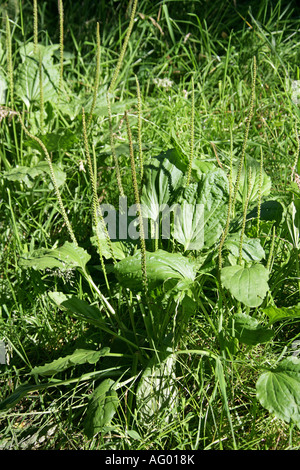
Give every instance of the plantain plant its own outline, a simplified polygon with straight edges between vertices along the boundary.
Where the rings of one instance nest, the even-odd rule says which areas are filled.
[[[128,397],[126,404],[126,421],[130,424],[136,420],[146,429],[154,425],[158,417],[163,413],[169,423],[176,414],[179,385],[177,375],[180,356],[194,354],[209,361],[231,428],[232,436],[235,441],[227,395],[226,370],[228,362],[236,360],[244,345],[249,348],[269,342],[275,336],[274,323],[287,318],[299,318],[299,306],[281,310],[273,304],[269,284],[275,239],[274,234],[268,260],[260,235],[262,221],[273,222],[264,211],[271,186],[271,180],[263,169],[263,154],[259,162],[246,152],[251,119],[253,115],[257,66],[254,57],[252,87],[244,139],[239,159],[235,162],[231,151],[229,168],[223,168],[197,157],[194,151],[195,98],[194,77],[191,83],[192,93],[189,156],[176,145],[144,161],[142,145],[141,89],[136,78],[136,102],[138,109],[138,159],[136,158],[129,109],[124,110],[128,141],[128,162],[132,183],[127,187],[123,184],[121,167],[115,146],[112,105],[115,90],[137,10],[137,0],[133,4],[128,30],[110,83],[104,95],[107,101],[108,135],[121,202],[133,193],[137,212],[125,219],[126,238],[119,232],[112,236],[106,228],[97,190],[97,162],[91,158],[93,124],[97,122],[96,104],[99,91],[100,61],[100,31],[97,23],[96,42],[96,73],[87,122],[83,105],[76,116],[80,126],[92,195],[90,209],[94,234],[91,238],[89,248],[97,253],[100,259],[99,270],[105,281],[103,289],[90,272],[91,256],[88,249],[80,245],[61,196],[64,184],[59,185],[57,168],[52,161],[50,148],[64,152],[77,143],[77,137],[56,127],[56,120],[50,117],[52,108],[65,110],[64,119],[72,114],[71,106],[59,92],[67,90],[63,75],[63,3],[59,1],[60,47],[59,70],[55,65],[53,56],[57,46],[41,46],[37,41],[37,13],[34,1],[34,43],[26,44],[25,50],[20,51],[22,63],[16,70],[16,84],[10,76],[11,107],[20,102],[31,112],[39,107],[40,124],[47,126],[37,130],[37,135],[29,131],[23,115],[15,108],[23,132],[28,138],[27,145],[41,152],[48,169],[24,167],[4,172],[2,177],[9,181],[20,181],[29,187],[33,179],[45,173],[49,175],[61,215],[70,240],[61,245],[22,253],[18,263],[23,269],[40,271],[57,270],[61,273],[78,272],[86,289],[85,298],[60,290],[49,290],[48,297],[62,313],[92,326],[97,332],[97,340],[87,347],[76,348],[72,353],[45,364],[33,367],[28,374],[28,383],[21,385],[0,404],[0,410],[11,408],[30,392],[89,381],[94,384],[83,419],[85,433],[90,438],[104,431],[116,419],[124,396]],[[272,365],[257,363],[256,395],[261,405],[282,420],[300,425],[300,360],[293,355]],[[218,341],[219,350],[207,347],[190,350],[183,347],[188,326],[197,315],[204,315]],[[205,307],[203,287],[207,279],[214,279],[222,304],[216,325]],[[288,223],[298,263],[299,237],[299,188],[294,188]],[[12,73],[10,26],[7,18],[8,70]],[[122,209],[114,212],[116,222],[125,221]],[[256,220],[256,232],[246,231],[252,218]],[[87,371],[82,372],[82,365],[87,365]],[[140,172],[136,171],[138,161]]]

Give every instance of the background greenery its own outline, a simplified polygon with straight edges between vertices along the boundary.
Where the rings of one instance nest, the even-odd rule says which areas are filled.
[[[195,156],[227,167],[230,148],[230,128],[234,138],[234,151],[237,156],[242,146],[251,93],[253,55],[257,58],[256,99],[247,152],[258,160],[263,148],[265,172],[272,178],[272,197],[285,202],[297,149],[295,130],[299,117],[299,108],[292,99],[292,81],[300,79],[299,62],[299,27],[300,9],[298,2],[276,1],[173,1],[153,2],[141,0],[138,4],[136,19],[116,88],[114,131],[117,138],[123,180],[127,195],[133,197],[124,112],[136,113],[136,75],[140,81],[143,110],[143,147],[146,160],[176,143],[188,155],[190,140],[191,76],[195,84]],[[228,420],[220,398],[214,398],[214,383],[209,366],[204,360],[191,356],[181,363],[179,417],[166,425],[163,416],[156,426],[145,431],[137,423],[131,428],[126,421],[126,400],[113,427],[90,440],[82,433],[83,411],[91,391],[91,382],[80,382],[75,388],[49,389],[46,394],[34,393],[0,416],[1,435],[0,448],[79,449],[232,449],[300,449],[300,437],[298,429],[275,418],[259,405],[253,389],[258,375],[253,365],[258,359],[270,361],[297,337],[299,330],[298,322],[290,320],[279,325],[272,345],[247,348],[228,372],[227,393],[232,425]],[[83,323],[65,315],[50,302],[47,291],[63,289],[85,298],[86,286],[77,272],[70,277],[23,270],[19,265],[19,257],[33,249],[63,244],[68,239],[51,186],[46,176],[20,181],[4,176],[16,166],[35,167],[40,159],[39,150],[26,146],[26,138],[16,118],[7,116],[1,120],[0,181],[0,336],[8,345],[9,364],[0,366],[1,399],[5,398],[24,381],[32,367],[55,359],[81,346],[83,339],[93,345],[93,332]],[[129,22],[132,2],[104,1],[64,2],[64,80],[70,104],[51,108],[46,102],[45,110],[56,131],[54,140],[48,143],[54,160],[67,176],[63,191],[63,200],[80,245],[88,250],[92,258],[91,269],[99,283],[103,283],[96,250],[90,245],[92,189],[88,177],[82,137],[81,105],[90,101],[93,92],[96,62],[96,22],[100,24],[101,46],[101,70],[95,122],[90,136],[98,160],[98,194],[103,202],[117,203],[118,197],[116,177],[110,151],[105,91],[110,82]],[[33,41],[32,1],[8,1],[1,4],[2,18],[0,34],[0,77],[8,82],[5,23],[6,11],[11,19],[13,63],[15,72],[19,66],[21,45]],[[282,306],[296,305],[299,297],[298,282],[295,260],[284,263],[288,251],[281,247],[275,254],[277,266],[272,275],[272,294]],[[46,46],[59,43],[57,1],[38,2],[39,43]],[[199,313],[188,326],[184,340],[187,350],[206,344],[213,349],[219,348],[207,319]],[[206,286],[207,303],[212,321],[217,321],[219,304],[214,282]],[[38,105],[27,114],[32,133],[39,128]],[[26,107],[19,94],[15,99],[14,108],[25,113]],[[59,64],[59,47],[53,54],[55,64]],[[132,120],[134,140],[137,136],[136,120]],[[1,105],[11,105],[8,93]],[[92,371],[93,367],[82,366],[82,372]],[[57,136],[60,131],[62,140],[57,146]]]

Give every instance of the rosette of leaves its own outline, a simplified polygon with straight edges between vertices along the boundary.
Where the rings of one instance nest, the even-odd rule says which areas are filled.
[[[152,158],[149,164],[144,166],[144,177],[141,200],[143,216],[157,223],[157,227],[161,229],[161,221],[168,217],[171,224],[172,216],[174,221],[173,230],[169,232],[177,242],[183,246],[183,251],[190,250],[200,250],[212,247],[221,235],[226,223],[229,193],[227,175],[219,168],[205,166],[202,172],[199,164],[193,172],[194,181],[187,188],[185,170],[187,165],[185,160],[181,160],[177,150],[173,149]],[[162,236],[166,234],[162,231]]]

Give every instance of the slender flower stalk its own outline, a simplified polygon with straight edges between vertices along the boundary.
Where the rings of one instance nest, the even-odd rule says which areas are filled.
[[[44,120],[44,101],[43,82],[43,68],[41,52],[39,50],[39,76],[40,96],[40,126],[41,132],[43,132]]]
[[[110,288],[106,272],[105,264],[103,258],[101,244],[101,239],[98,226],[98,216],[97,212],[99,213],[99,217],[102,219],[98,206],[97,184],[96,181],[95,172],[93,168],[92,161],[89,150],[87,135],[84,108],[82,108],[82,117],[83,137],[85,150],[85,154],[87,159],[93,193],[92,208],[92,212],[93,224],[95,229],[98,251],[106,285],[110,292]]]
[[[232,190],[233,192],[232,183],[232,163],[233,149],[233,145],[232,126],[230,129],[231,142],[230,157],[230,162],[229,183],[229,196],[228,207],[227,218],[225,228],[222,234],[222,235],[219,247],[219,270],[221,270],[222,266],[222,250],[226,237],[228,233],[231,217],[232,199]]]
[[[138,0],[134,0],[134,1],[131,13],[129,25],[119,57],[110,85],[108,91],[109,94],[113,92],[115,87],[118,76],[121,68],[128,43],[133,27],[134,19],[137,6]]]
[[[292,166],[291,181],[295,180],[294,179],[294,174],[297,173],[298,175],[299,171],[298,170],[296,171],[298,163],[300,148],[300,141],[297,128],[297,124],[295,124],[295,128],[296,146],[296,152],[293,167]]]
[[[192,93],[191,108],[191,112],[190,133],[190,149],[189,162],[187,178],[187,186],[189,186],[191,177],[192,165],[194,154],[194,124],[195,108],[194,87],[194,82],[193,75],[191,80],[192,84]]]
[[[92,118],[96,103],[98,90],[99,86],[100,76],[100,59],[101,55],[100,38],[99,23],[97,22],[96,40],[97,44],[96,61],[96,70],[94,88],[93,95],[93,99],[89,116],[87,124],[88,128],[91,123]]]
[[[140,173],[140,179],[142,183],[143,175],[143,158],[142,143],[141,130],[142,124],[141,111],[142,105],[141,96],[140,85],[137,76],[136,77],[137,92],[138,110],[138,141],[139,153]]]
[[[112,125],[112,119],[111,106],[109,96],[109,94],[107,94],[107,100],[108,114],[109,124],[110,138],[110,142],[112,154],[114,160],[116,173],[118,187],[119,189],[120,196],[123,197],[125,196],[124,190],[122,184],[121,174],[118,159],[115,148],[114,139],[114,137]]]
[[[37,52],[38,40],[38,15],[37,0],[33,0],[33,36],[34,50],[34,54],[38,53]]]
[[[241,266],[242,262],[242,255],[243,241],[246,223],[248,205],[250,200],[252,190],[251,171],[251,167],[249,168],[248,183],[248,191],[246,200],[243,213],[243,217],[241,233],[239,247],[239,263]]]
[[[271,243],[270,251],[269,254],[266,268],[270,271],[271,271],[271,264],[274,250],[275,240],[275,234],[276,234],[275,230],[275,226],[274,224],[273,229]]]
[[[127,128],[129,143],[130,158],[132,179],[134,191],[135,201],[137,209],[139,221],[140,238],[141,248],[141,262],[142,276],[142,280],[145,290],[147,290],[147,283],[146,260],[146,250],[144,230],[142,213],[139,195],[139,192],[137,180],[136,169],[134,156],[132,136],[127,112],[125,112],[125,117]]]
[[[257,237],[259,234],[260,225],[261,207],[262,191],[263,171],[263,152],[261,147],[260,171],[259,178],[258,203],[257,214]]]
[[[100,217],[100,222],[102,222],[102,225],[105,226],[102,216],[99,210],[98,197],[97,192],[96,175],[95,169],[93,169],[92,161],[90,155],[87,136],[87,132],[85,114],[83,107],[82,112],[83,136],[86,156],[89,170],[91,183],[92,187],[93,196],[92,203],[92,213],[93,223],[95,230],[98,250],[100,258],[101,265],[106,283],[108,290],[110,290],[110,288],[107,276],[105,265],[103,258],[101,244],[101,237],[99,232],[98,221],[98,217]]]
[[[7,60],[7,65],[8,73],[9,85],[10,97],[11,107],[13,107],[14,101],[14,86],[13,73],[12,52],[11,36],[10,21],[8,15],[6,15],[6,38]]]
[[[232,207],[234,207],[236,200],[240,179],[243,166],[245,157],[245,153],[250,127],[251,120],[253,116],[254,104],[255,93],[256,79],[256,70],[257,72],[256,63],[256,58],[254,55],[253,62],[253,74],[251,94],[250,107],[248,116],[247,116],[245,132],[241,156],[239,163],[236,179],[233,198],[233,203]]]
[[[58,0],[59,23],[60,37],[60,72],[59,87],[59,91],[63,90],[62,89],[63,83],[63,63],[64,43],[64,15],[63,2],[62,0]]]

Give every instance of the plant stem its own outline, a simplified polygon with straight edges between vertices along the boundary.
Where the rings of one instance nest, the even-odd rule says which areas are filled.
[[[10,21],[8,15],[6,15],[6,38],[7,60],[7,66],[9,82],[10,100],[11,106],[13,109],[14,103],[14,86],[13,73],[12,52],[11,36]]]
[[[39,75],[40,95],[40,124],[41,132],[43,132],[44,118],[44,102],[43,83],[43,68],[41,52],[39,50]]]
[[[122,184],[120,169],[118,159],[115,148],[114,142],[114,138],[112,125],[112,121],[111,106],[110,101],[109,94],[107,94],[107,98],[108,116],[109,121],[110,141],[111,149],[115,165],[117,181],[118,186],[120,195],[121,197],[125,197],[125,195]]]
[[[93,197],[92,202],[92,213],[93,223],[96,235],[98,251],[100,258],[101,265],[108,290],[110,293],[110,288],[107,276],[105,264],[103,258],[101,246],[101,238],[98,227],[98,216],[100,217],[100,221],[104,227],[105,225],[99,207],[98,200],[96,179],[95,175],[96,173],[93,169],[92,163],[89,150],[88,143],[86,126],[85,113],[83,107],[82,112],[83,135],[84,139],[85,152],[88,164],[88,166],[92,188]],[[99,214],[96,214],[98,210]]]
[[[190,133],[190,149],[189,162],[187,178],[187,186],[189,186],[191,177],[192,165],[194,154],[194,118],[195,112],[194,91],[194,80],[193,75],[191,80],[192,84],[192,91],[191,112]]]
[[[63,63],[64,43],[64,15],[63,2],[62,0],[58,0],[59,21],[60,39],[60,70],[59,89],[59,93],[62,89],[63,81]]]
[[[260,223],[261,209],[262,190],[263,172],[263,152],[261,147],[261,155],[260,166],[259,185],[258,199],[257,218],[257,236],[259,236]]]
[[[37,0],[33,0],[33,34],[34,50],[34,54],[38,53],[37,52],[38,38],[38,15]]]
[[[137,92],[138,108],[138,139],[139,153],[140,173],[140,179],[141,183],[143,179],[143,159],[142,144],[141,129],[142,125],[141,114],[141,95],[139,82],[137,76],[136,77]]]
[[[145,290],[147,290],[147,285],[146,262],[146,249],[144,231],[143,220],[140,201],[139,194],[139,190],[137,180],[136,170],[133,149],[132,136],[127,112],[125,112],[125,118],[127,126],[127,130],[129,142],[130,156],[131,170],[133,186],[134,189],[135,201],[137,209],[139,221],[140,238],[141,248],[141,260],[142,276],[142,280]]]
[[[93,95],[93,99],[89,116],[87,126],[88,128],[90,124],[92,119],[96,103],[98,90],[99,86],[100,76],[100,55],[101,57],[100,39],[99,24],[97,21],[96,41],[97,45],[96,62],[96,70],[94,88]]]
[[[118,60],[112,79],[111,83],[108,90],[108,94],[112,93],[114,90],[117,79],[121,68],[124,57],[127,47],[130,36],[133,28],[134,18],[138,1],[139,0],[134,0],[134,1],[130,18],[129,26],[127,32]]]
[[[234,208],[236,200],[242,170],[244,162],[245,157],[245,153],[250,127],[251,120],[253,115],[254,103],[255,94],[256,76],[256,58],[254,55],[253,62],[253,74],[251,94],[249,114],[248,114],[246,122],[246,126],[241,156],[239,163],[236,179],[233,197],[233,202],[232,207]]]
[[[247,198],[246,200],[243,213],[243,218],[241,232],[239,247],[239,260],[238,264],[242,265],[242,255],[243,241],[246,223],[247,214],[247,210],[251,194],[252,189],[251,174],[251,167],[249,168],[249,172],[248,181],[249,179],[248,188]]]

